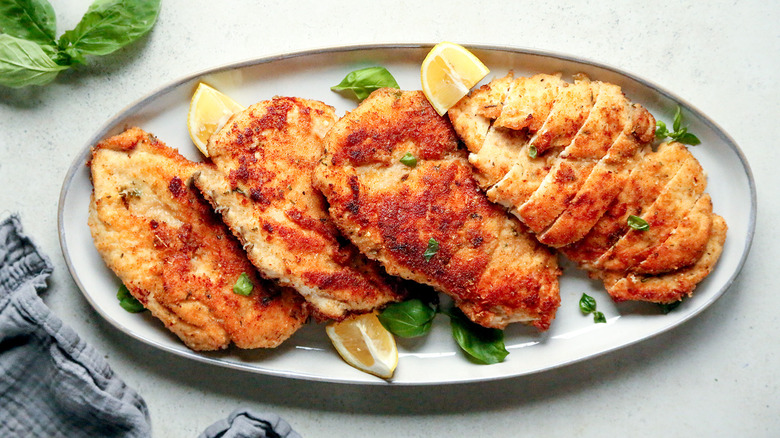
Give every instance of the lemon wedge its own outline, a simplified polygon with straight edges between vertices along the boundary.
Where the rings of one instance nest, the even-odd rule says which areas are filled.
[[[392,377],[398,362],[398,352],[395,340],[392,334],[381,325],[376,313],[370,313],[350,317],[342,321],[329,323],[326,327],[326,333],[341,357],[350,365],[362,371],[387,379]]]
[[[226,95],[204,83],[200,83],[193,95],[190,104],[187,119],[187,124],[190,136],[195,145],[204,155],[208,157],[207,145],[209,137],[223,126],[234,113],[246,109]]]
[[[421,67],[421,74],[422,90],[427,98],[439,115],[443,115],[464,96],[482,79],[489,73],[489,69],[472,53],[461,45],[449,42],[441,42],[432,48],[424,60]]]

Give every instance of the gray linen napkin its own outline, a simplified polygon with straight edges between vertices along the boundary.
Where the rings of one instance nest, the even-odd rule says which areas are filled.
[[[225,419],[219,421],[208,427],[198,438],[302,438],[299,434],[292,430],[291,426],[277,415],[266,413],[258,413],[248,410],[241,409],[233,412]]]
[[[46,280],[52,272],[52,263],[22,231],[18,216],[13,215],[0,223],[0,437],[146,437],[151,435],[148,409],[142,398],[114,374],[100,354],[80,339],[78,335],[55,316],[37,295],[37,291],[46,288]]]
[[[13,215],[0,222],[0,437],[151,437],[150,419],[146,403],[136,392],[115,375],[101,355],[56,317],[37,295],[37,291],[46,289],[46,280],[53,270],[51,262],[23,232],[18,216]],[[283,419],[274,414],[262,414],[247,410],[236,410],[227,418],[214,423],[201,434],[200,438],[301,438]]]

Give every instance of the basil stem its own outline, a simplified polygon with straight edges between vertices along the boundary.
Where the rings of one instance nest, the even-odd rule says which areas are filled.
[[[241,295],[246,296],[250,295],[253,289],[254,285],[249,277],[246,272],[242,272],[233,287],[234,293]]]

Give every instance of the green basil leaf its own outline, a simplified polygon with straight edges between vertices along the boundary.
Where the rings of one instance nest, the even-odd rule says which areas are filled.
[[[118,290],[116,296],[119,301],[120,306],[125,310],[131,313],[138,313],[144,311],[145,307],[134,297],[130,293],[126,286],[123,283]]]
[[[698,137],[691,133],[685,132],[680,135],[676,136],[674,139],[679,142],[688,145],[693,145],[691,146],[699,145],[701,142]]]
[[[0,0],[0,32],[15,37],[43,44],[54,45],[56,36],[56,15],[52,6],[47,0]]]
[[[454,338],[463,351],[464,351],[475,360],[480,363],[487,364],[492,364],[502,362],[509,353],[505,348],[504,339],[504,333],[502,330],[487,328],[481,326],[467,319],[460,310],[455,309],[449,313],[452,332]]]
[[[405,338],[410,338],[422,336],[428,333],[431,327],[436,314],[436,310],[419,299],[412,299],[404,302],[390,304],[383,311],[379,313],[378,317],[383,326],[393,334]]]
[[[673,131],[675,132],[679,132],[682,125],[682,111],[680,106],[678,104],[673,120]]]
[[[538,153],[537,149],[535,145],[530,145],[528,151],[528,156],[531,158],[536,158]]]
[[[635,230],[640,231],[645,231],[650,228],[649,224],[645,220],[640,217],[634,215],[630,215],[627,219],[627,223],[629,227]]]
[[[582,313],[586,314],[590,314],[596,310],[596,299],[584,293],[583,293],[580,299],[579,303],[579,307]]]
[[[430,238],[426,249],[423,255],[426,261],[430,261],[433,256],[438,252],[439,248],[439,244],[435,239],[431,238]]]
[[[233,287],[234,293],[241,295],[246,296],[250,295],[254,287],[253,283],[249,277],[246,272],[242,272]]]
[[[406,166],[414,168],[415,167],[417,163],[417,159],[414,155],[409,152],[407,152],[399,161]]]
[[[380,88],[399,88],[398,84],[394,78],[386,68],[382,67],[369,67],[350,72],[338,85],[331,87],[331,90],[337,91],[352,90],[359,101],[366,98],[374,91]]]
[[[64,33],[59,41],[59,48],[63,51],[73,48],[82,56],[87,55],[104,55],[115,51],[138,39],[151,29],[157,18],[161,0],[96,0],[91,6],[74,29]]]
[[[605,315],[602,312],[598,311],[594,311],[593,313],[594,319],[594,323],[606,323],[606,319]]]
[[[668,135],[668,130],[665,123],[664,122],[660,120],[656,122],[656,130],[655,134],[656,138],[661,139],[665,139]]]
[[[31,85],[42,85],[50,82],[63,70],[69,67],[56,64],[49,55],[54,52],[51,47],[41,46],[34,42],[4,34],[0,34],[0,85],[16,88]]]

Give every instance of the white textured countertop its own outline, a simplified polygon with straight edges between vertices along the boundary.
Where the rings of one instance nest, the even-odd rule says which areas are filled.
[[[19,212],[25,229],[52,258],[56,268],[43,299],[55,313],[106,356],[113,369],[147,400],[156,437],[192,437],[236,408],[247,407],[279,414],[305,437],[352,436],[733,436],[768,437],[780,434],[780,293],[777,285],[780,203],[779,141],[780,101],[780,3],[761,1],[593,2],[574,5],[564,1],[532,2],[425,1],[417,2],[233,1],[229,2],[166,0],[155,28],[145,39],[110,56],[91,59],[87,66],[64,74],[48,86],[14,90],[0,87],[0,213]],[[668,89],[708,115],[738,143],[752,168],[758,194],[758,213],[754,244],[743,271],[724,296],[697,317],[667,333],[601,357],[539,374],[485,383],[428,387],[356,386],[283,379],[210,366],[160,351],[133,339],[107,324],[88,304],[69,274],[59,246],[57,230],[57,204],[62,183],[69,165],[107,119],[147,93],[187,74],[230,63],[288,52],[335,46],[377,43],[434,43],[444,39],[469,44],[502,45],[568,54],[620,68]],[[91,0],[52,0],[61,32],[74,26]]]

